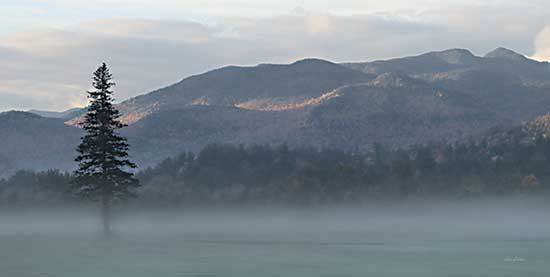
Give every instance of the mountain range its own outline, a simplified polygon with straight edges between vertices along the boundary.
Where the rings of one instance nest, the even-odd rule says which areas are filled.
[[[541,116],[550,112],[550,64],[533,60],[507,49],[498,48],[482,57],[463,49],[453,49],[428,53],[416,56],[381,61],[339,64],[319,59],[304,59],[288,65],[264,64],[252,67],[229,66],[186,78],[172,85],[122,102],[116,106],[123,114],[122,120],[130,126],[120,131],[130,140],[132,156],[142,168],[185,150],[195,151],[210,143],[261,144],[287,144],[293,146],[304,146],[367,150],[376,142],[395,147],[441,141],[454,142],[482,136],[496,128],[514,128],[536,118],[539,125],[550,118]],[[70,169],[81,131],[78,126],[84,110],[78,109],[60,113],[51,113],[40,111],[0,113],[0,138],[4,142],[0,149],[0,177],[20,168],[39,169],[53,168]]]

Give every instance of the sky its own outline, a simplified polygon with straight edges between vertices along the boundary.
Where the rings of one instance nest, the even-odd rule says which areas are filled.
[[[379,60],[453,48],[466,48],[480,56],[499,46],[509,48],[539,60],[550,60],[550,2],[546,0],[388,0],[381,1],[367,0],[191,0],[1,0],[0,5],[0,106],[0,111],[36,109],[58,111],[86,105],[86,90],[90,89],[90,75],[101,62],[108,62],[117,83],[115,98],[120,101],[166,86],[189,76],[227,65],[253,65],[261,63],[288,63],[307,57],[321,58],[337,62]]]

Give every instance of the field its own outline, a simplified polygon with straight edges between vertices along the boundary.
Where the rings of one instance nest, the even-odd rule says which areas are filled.
[[[206,211],[179,213],[174,212],[122,213],[117,217],[116,236],[104,239],[99,233],[95,218],[90,211],[80,212],[59,211],[55,212],[43,212],[5,213],[0,216],[0,262],[1,276],[19,277],[130,276],[338,276],[550,276],[550,227],[543,208],[503,208],[479,206],[466,208],[400,208],[381,213],[375,209],[303,210]]]

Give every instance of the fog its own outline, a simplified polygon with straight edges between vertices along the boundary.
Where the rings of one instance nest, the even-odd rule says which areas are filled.
[[[82,208],[6,210],[0,212],[0,268],[3,276],[303,276],[461,276],[469,275],[484,276],[547,276],[550,270],[546,263],[550,255],[550,223],[548,219],[549,202],[545,198],[516,197],[505,199],[492,199],[433,201],[403,201],[399,204],[381,202],[351,207],[268,208],[264,207],[229,208],[223,207],[172,209],[118,208],[115,212],[114,223],[115,235],[107,238],[102,236],[96,209]]]

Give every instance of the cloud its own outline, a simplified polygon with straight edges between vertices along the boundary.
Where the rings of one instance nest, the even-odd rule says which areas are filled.
[[[16,108],[23,109],[33,108],[62,110],[85,101],[85,91],[89,89],[91,72],[103,61],[109,62],[117,82],[116,99],[123,100],[167,85],[188,76],[226,65],[252,65],[265,62],[284,63],[307,57],[315,57],[338,61],[364,61],[418,54],[428,51],[457,47],[469,48],[480,55],[498,46],[506,46],[529,55],[536,52],[536,56],[548,56],[548,31],[539,31],[549,23],[550,13],[545,10],[515,11],[493,6],[460,7],[397,13],[382,13],[358,15],[340,15],[312,12],[306,5],[306,9],[284,15],[261,17],[220,17],[208,24],[184,20],[118,19],[93,20],[63,27],[50,27],[12,33],[0,37],[0,88],[1,110]],[[487,19],[491,12],[498,15]],[[539,34],[534,47],[532,41]]]
[[[534,42],[536,51],[532,58],[534,58],[538,60],[549,61],[550,61],[550,25],[548,25],[538,34]]]
[[[75,91],[76,87],[65,87],[67,84],[56,84],[40,82],[27,82],[23,80],[15,80],[11,81],[3,81],[0,87],[0,93],[2,100],[0,103],[0,110],[11,110],[18,107],[25,107],[30,108],[37,107],[47,107],[56,110],[62,110],[68,107],[73,107],[85,105],[84,99],[77,94],[71,93],[71,91]],[[50,92],[53,90],[65,93],[62,95]]]
[[[76,27],[74,31],[89,33],[103,36],[124,37],[142,39],[165,39],[183,42],[194,43],[199,43],[208,41],[213,34],[220,30],[199,23],[186,21],[160,20],[152,20],[121,19],[117,20],[103,20],[82,24]]]
[[[333,28],[332,21],[330,16],[308,16],[307,19],[307,29],[310,34],[315,36],[316,35],[329,34],[334,31]]]
[[[10,62],[19,61],[22,59],[24,59],[24,55],[18,51],[14,49],[0,46],[0,61],[6,62]]]

